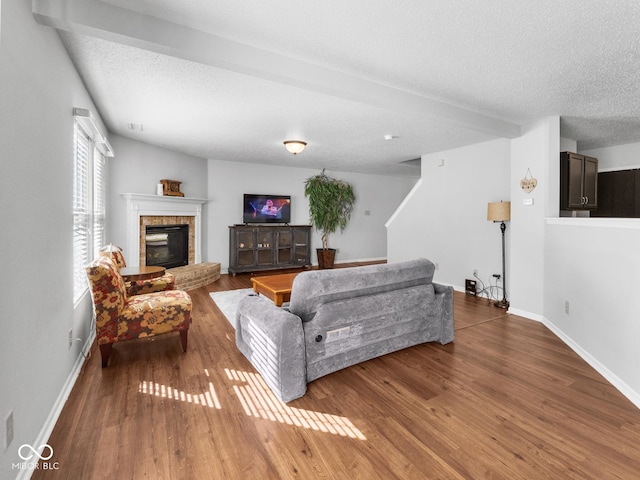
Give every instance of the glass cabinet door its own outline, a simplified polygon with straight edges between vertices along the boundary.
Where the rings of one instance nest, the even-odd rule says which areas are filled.
[[[255,265],[254,251],[255,241],[253,229],[243,229],[236,232],[237,260],[237,265],[244,267]]]
[[[304,264],[308,263],[310,256],[309,232],[309,228],[294,228],[293,231],[294,241],[293,258],[292,260],[294,264]]]
[[[256,261],[257,265],[269,265],[274,263],[273,255],[273,251],[274,233],[273,229],[267,228],[261,228],[256,230]]]
[[[290,229],[282,229],[277,232],[277,250],[276,254],[277,256],[276,260],[277,264],[287,264],[291,263],[292,259],[292,233]]]

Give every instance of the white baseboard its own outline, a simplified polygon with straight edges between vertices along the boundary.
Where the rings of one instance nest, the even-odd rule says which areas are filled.
[[[600,374],[610,383],[623,395],[637,407],[640,408],[640,393],[634,390],[574,341],[560,329],[542,315],[535,314],[510,307],[507,312],[521,317],[540,322],[548,328],[585,361]],[[464,289],[458,286],[454,286],[454,289],[464,293]]]
[[[638,408],[640,408],[640,393],[634,390],[617,376],[574,341],[560,329],[546,318],[543,318],[542,323],[548,328],[585,361],[600,374]]]
[[[89,352],[95,338],[95,328],[83,346],[47,418],[37,437],[32,443],[32,445],[42,445],[47,444],[64,406],[77,380],[81,370],[86,360],[84,352]],[[21,469],[15,480],[29,480],[33,474],[33,469]]]
[[[543,322],[543,316],[538,314],[534,314],[523,310],[515,309],[511,307],[509,307],[507,311],[507,313],[512,314],[532,320],[539,322]]]

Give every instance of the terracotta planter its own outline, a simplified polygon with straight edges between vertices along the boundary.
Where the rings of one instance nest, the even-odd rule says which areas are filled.
[[[317,248],[318,265],[320,269],[329,269],[334,268],[336,249],[325,249],[319,248],[318,250]]]

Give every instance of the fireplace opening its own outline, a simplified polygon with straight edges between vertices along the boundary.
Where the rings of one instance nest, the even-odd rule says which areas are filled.
[[[160,225],[146,226],[145,238],[146,254],[146,266],[162,266],[166,268],[171,268],[186,265],[188,264],[188,253],[189,225]]]

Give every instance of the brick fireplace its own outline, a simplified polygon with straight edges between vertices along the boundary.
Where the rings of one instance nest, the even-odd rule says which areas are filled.
[[[188,225],[188,264],[196,264],[195,257],[196,259],[195,249],[196,241],[195,230],[196,216],[149,216],[145,215],[140,217],[139,238],[139,265],[146,265],[146,261],[147,257],[145,235],[147,226]]]
[[[142,266],[146,264],[146,248],[144,238],[147,225],[169,225],[184,224],[189,225],[189,265],[201,263],[202,205],[208,200],[195,198],[162,196],[128,193],[123,195],[127,202],[127,244],[124,252],[127,265],[138,265]]]

